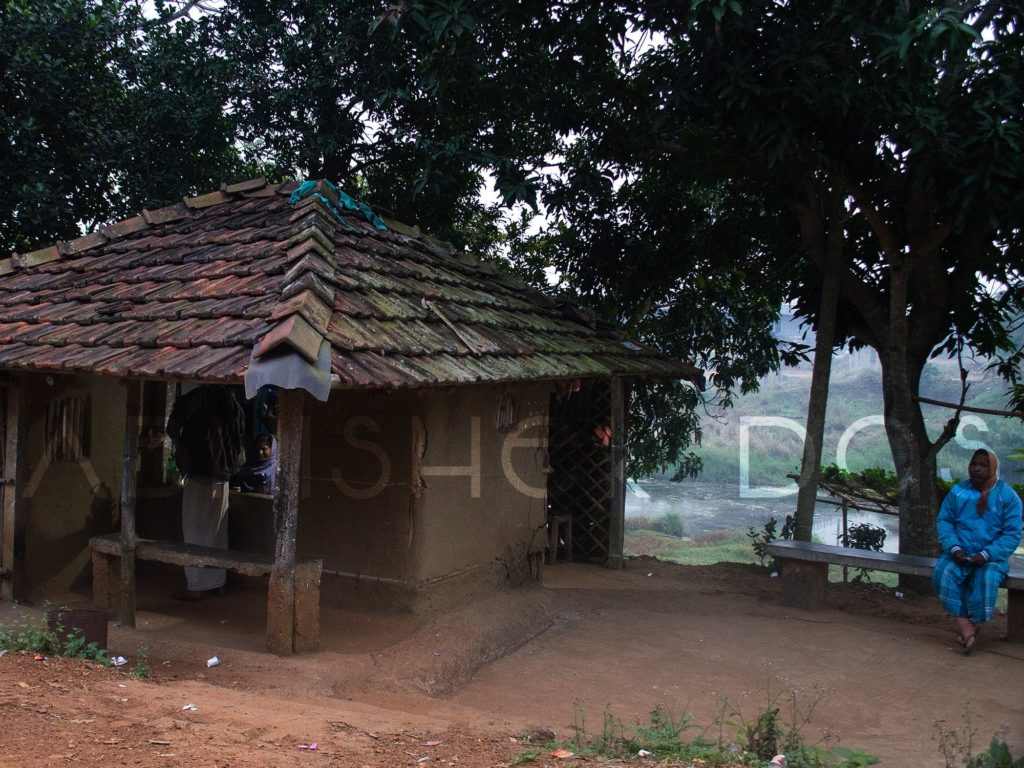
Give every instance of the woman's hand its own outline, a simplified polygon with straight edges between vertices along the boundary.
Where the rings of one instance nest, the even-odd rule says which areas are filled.
[[[987,561],[985,557],[979,553],[970,557],[970,562],[976,565],[984,565]]]
[[[970,561],[970,559],[967,554],[963,549],[955,549],[952,554],[954,560],[959,564],[964,564]]]

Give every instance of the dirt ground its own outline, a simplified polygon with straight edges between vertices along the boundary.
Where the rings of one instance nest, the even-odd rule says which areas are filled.
[[[516,735],[539,727],[568,735],[574,723],[598,732],[605,710],[627,724],[645,718],[656,705],[710,728],[723,711],[749,719],[777,696],[789,718],[794,694],[800,710],[814,709],[803,733],[812,741],[830,737],[880,756],[883,766],[943,766],[935,738],[937,721],[961,728],[967,708],[981,746],[1000,731],[1017,752],[1024,752],[1024,645],[1001,642],[999,622],[989,627],[977,654],[967,659],[954,652],[950,628],[933,598],[898,599],[884,589],[831,585],[828,608],[813,614],[781,607],[779,584],[757,569],[736,564],[693,568],[634,558],[623,572],[565,563],[546,570],[544,588],[512,591],[430,619],[406,614],[358,613],[325,609],[323,652],[283,660],[263,653],[263,597],[255,591],[182,606],[157,593],[141,596],[138,630],[111,629],[111,650],[135,660],[144,647],[153,676],[145,682],[83,663],[9,655],[0,659],[0,766],[69,765],[367,765],[497,766],[510,764],[524,747]],[[4,606],[0,624],[9,624],[32,611]],[[208,670],[204,660],[217,654],[223,665]],[[316,752],[299,748],[316,741]]]

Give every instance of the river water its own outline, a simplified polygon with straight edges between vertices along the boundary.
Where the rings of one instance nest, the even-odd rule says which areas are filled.
[[[795,485],[792,495],[763,498],[741,498],[739,484],[688,480],[678,483],[671,482],[666,479],[652,478],[628,483],[626,501],[626,517],[644,516],[656,518],[670,512],[678,512],[682,517],[685,536],[693,538],[719,531],[745,531],[750,527],[760,528],[772,515],[778,519],[780,531],[785,515],[794,513],[796,505]],[[828,544],[835,544],[841,528],[841,513],[838,507],[820,503],[816,507],[813,534],[816,540]],[[865,522],[885,528],[887,532],[884,548],[887,552],[898,552],[898,519],[894,516],[850,510],[848,514],[849,525]]]

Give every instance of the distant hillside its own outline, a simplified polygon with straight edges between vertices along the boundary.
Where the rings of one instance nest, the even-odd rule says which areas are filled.
[[[738,398],[735,407],[716,419],[704,418],[702,447],[698,451],[704,461],[703,480],[738,482],[741,450],[740,427],[743,417],[782,417],[804,425],[811,377],[810,366],[803,366],[763,379],[760,392]],[[883,414],[880,373],[875,354],[871,350],[840,355],[835,359],[829,399],[823,464],[836,462],[837,447],[844,431],[860,419]],[[1018,420],[967,414],[958,439],[944,449],[939,457],[940,473],[957,478],[964,477],[970,454],[982,443],[1004,458],[1024,445],[1024,425]],[[799,470],[802,448],[798,436],[784,427],[750,426],[749,431],[750,486],[785,486],[785,475]],[[848,442],[848,468],[856,470],[871,466],[893,467],[882,426],[866,426]],[[927,366],[922,384],[922,395],[948,401],[957,401],[961,390],[956,362],[937,360]],[[1006,408],[1006,384],[995,375],[975,364],[970,372],[971,389],[966,403],[981,407]],[[925,406],[926,423],[932,436],[940,433],[953,411],[939,407]],[[1018,463],[1003,461],[1003,477],[1019,483],[1024,475]],[[777,335],[784,338],[794,338],[792,322]]]

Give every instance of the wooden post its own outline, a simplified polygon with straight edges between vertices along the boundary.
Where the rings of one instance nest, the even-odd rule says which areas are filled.
[[[808,610],[816,610],[823,604],[828,577],[828,562],[806,562],[785,558],[781,563],[782,574],[783,598],[784,605]]]
[[[606,565],[610,568],[622,568],[624,563],[625,493],[625,468],[626,448],[625,403],[624,383],[621,377],[613,376],[610,381],[610,407],[611,449],[609,539],[608,559]]]
[[[0,427],[0,437],[3,462],[0,466],[0,542],[0,572],[4,573],[0,579],[0,598],[12,602],[16,596],[15,590],[16,558],[15,539],[17,535],[17,505],[19,492],[18,475],[20,467],[19,454],[21,447],[20,434],[22,430],[21,407],[21,391],[17,384],[8,381],[0,395],[4,405]]]
[[[142,391],[142,422],[141,433],[150,438],[156,435],[163,437],[168,415],[169,385],[162,381],[153,381],[144,383]],[[162,439],[160,442],[150,442],[140,447],[138,470],[138,484],[145,488],[151,488],[163,485],[165,477],[166,461],[166,447]]]
[[[294,649],[297,653],[318,651],[320,643],[320,589],[322,574],[322,560],[311,560],[296,566],[295,577],[295,602]]]
[[[268,649],[275,654],[286,655],[295,652],[295,574],[298,507],[300,484],[301,451],[303,440],[303,412],[305,396],[303,390],[280,390],[278,397],[278,464],[276,472],[276,490],[273,504],[275,535],[275,559],[269,582],[266,639]]]
[[[843,496],[841,506],[841,522],[842,526],[841,541],[843,547],[846,548],[849,546],[848,535],[848,500]],[[848,568],[845,564],[842,569],[844,583],[848,583]]]
[[[1008,589],[1007,628],[1007,640],[1011,641],[1024,643],[1024,590],[1012,589]]]
[[[123,448],[121,494],[121,531],[120,594],[120,623],[126,627],[135,628],[136,598],[135,552],[136,542],[136,530],[135,523],[138,447],[139,432],[141,427],[141,381],[130,380],[125,382],[126,408]]]
[[[113,587],[112,580],[113,565],[115,559],[109,555],[92,550],[93,580],[93,604],[98,608],[109,610],[115,606],[113,596],[116,592]]]

